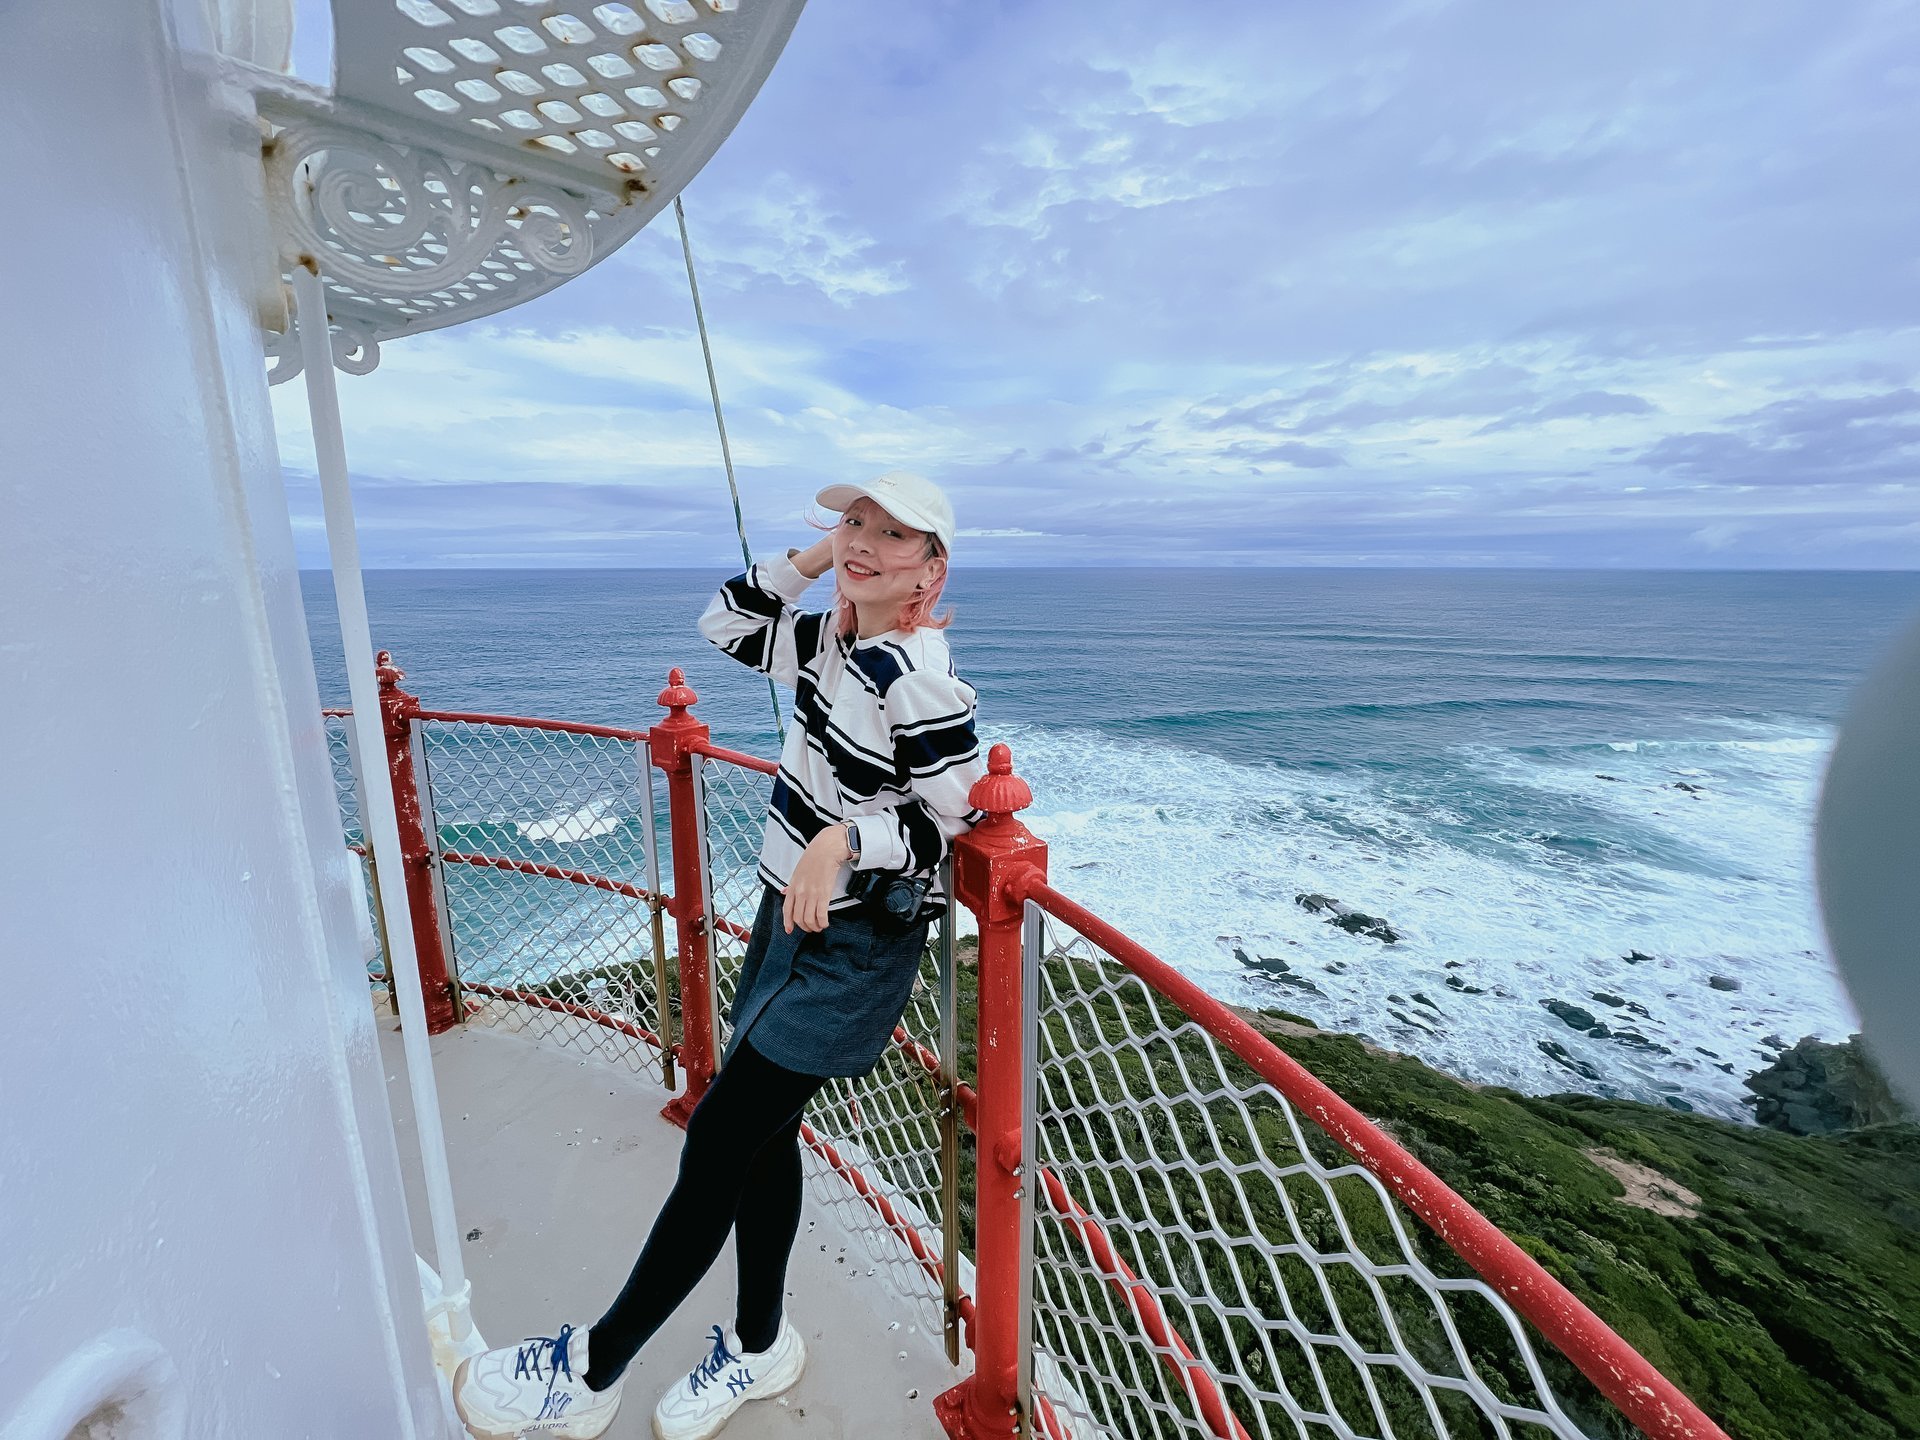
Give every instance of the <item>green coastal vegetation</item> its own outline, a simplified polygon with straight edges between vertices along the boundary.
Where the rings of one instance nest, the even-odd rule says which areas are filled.
[[[1826,1136],[1793,1135],[1643,1103],[1480,1087],[1279,1010],[1241,1011],[1278,1046],[1383,1128],[1569,1288],[1737,1440],[1905,1440],[1920,1436],[1920,1125],[1887,1122]],[[1282,1245],[1298,1230],[1323,1252],[1345,1245],[1319,1186],[1298,1177],[1263,1183],[1250,1177],[1300,1160],[1292,1132],[1252,1071],[1190,1030],[1167,1037],[1143,988],[1110,964],[1053,957],[1043,969],[1042,1025],[1056,1094],[1070,1081],[1082,1102],[1073,1116],[1048,1120],[1040,1142],[1047,1161],[1095,1214],[1172,1224],[1213,1214]],[[1391,1346],[1360,1276],[1280,1261],[1286,1296],[1231,1246],[1153,1248],[1120,1228],[1114,1242],[1140,1273],[1224,1298],[1249,1295],[1268,1318],[1290,1306],[1311,1329],[1332,1329],[1313,1280],[1328,1278],[1344,1324],[1369,1349]],[[1318,1378],[1355,1434],[1378,1434],[1377,1404],[1401,1436],[1438,1435],[1412,1388],[1376,1376],[1373,1400],[1338,1355],[1318,1354]],[[1452,1306],[1455,1323],[1502,1398],[1530,1404],[1531,1391],[1503,1323],[1481,1302]],[[1617,1440],[1640,1434],[1537,1334],[1531,1337],[1551,1388],[1585,1434]],[[1212,1335],[1200,1309],[1174,1317],[1210,1355],[1231,1344],[1259,1389],[1273,1389],[1273,1366],[1251,1323],[1234,1321]],[[1380,1263],[1399,1258],[1381,1207],[1354,1178],[1331,1185],[1361,1251]],[[1412,1291],[1386,1286],[1403,1341],[1435,1372],[1453,1367],[1430,1306]],[[971,1076],[974,1032],[972,945],[960,944],[961,1075]],[[1407,1215],[1419,1258],[1443,1278],[1471,1274],[1450,1249]],[[1037,1250],[1042,1294],[1048,1268],[1068,1254],[1063,1228],[1042,1223]],[[1465,1403],[1440,1407],[1452,1436],[1496,1433]],[[1316,1394],[1303,1356],[1280,1347],[1279,1372],[1296,1394]],[[1308,1125],[1307,1146],[1325,1166],[1346,1157]],[[962,1221],[971,1232],[971,1156],[963,1166]],[[1192,1094],[1221,1083],[1246,1100]],[[1273,1433],[1298,1433],[1277,1411],[1266,1419]],[[1148,1096],[1188,1095],[1170,1106]]]
[[[1538,1097],[1470,1083],[1277,1009],[1239,1012],[1481,1211],[1739,1440],[1909,1440],[1920,1435],[1920,1125],[1873,1122],[1827,1135],[1791,1134],[1652,1105],[1572,1094]],[[1297,1234],[1325,1255],[1352,1247],[1383,1265],[1402,1257],[1389,1219],[1365,1180],[1346,1176],[1324,1186],[1296,1170],[1303,1156],[1282,1108],[1245,1065],[1207,1042],[1111,962],[1053,957],[1043,969],[1042,1026],[1053,1096],[1040,1141],[1046,1163],[1107,1227],[1127,1263],[1152,1281],[1246,1305],[1263,1323],[1166,1302],[1177,1327],[1209,1358],[1236,1353],[1250,1388],[1326,1399],[1357,1435],[1380,1434],[1382,1412],[1401,1438],[1497,1434],[1464,1398],[1442,1398],[1443,1433],[1416,1390],[1385,1368],[1366,1378],[1337,1351],[1275,1342],[1284,1313],[1323,1335],[1343,1328],[1368,1351],[1394,1348],[1376,1297],[1384,1292],[1402,1343],[1432,1372],[1455,1373],[1452,1351],[1425,1295],[1401,1280],[1372,1290],[1356,1267],[1263,1257],[1220,1242],[1159,1247],[1157,1228],[1211,1228],[1290,1246]],[[1038,1228],[1037,1291],[1081,1320],[1131,1326],[1123,1307],[1099,1314],[1110,1287],[1072,1283],[1085,1254],[1068,1228],[1044,1218]],[[1483,1376],[1504,1401],[1532,1405],[1535,1396],[1505,1325],[1483,1301],[1451,1301],[1450,1314]],[[1568,1415],[1595,1440],[1625,1440],[1639,1433],[1537,1334],[1532,1346]],[[615,964],[530,987],[552,997],[625,1009],[652,987],[646,967]],[[960,1074],[974,1078],[974,948],[960,942]],[[1042,1343],[1096,1375],[1107,1371],[1082,1325],[1041,1330]],[[1418,1257],[1442,1278],[1470,1274],[1446,1246],[1405,1215]],[[960,1220],[966,1250],[973,1250],[973,1137],[963,1130]],[[882,1153],[924,1145],[918,1123],[902,1115],[897,1138],[870,1124],[862,1141]],[[1188,1405],[1144,1349],[1132,1377],[1162,1384],[1161,1403]],[[888,1077],[937,1104],[927,1076],[897,1057]],[[1306,1148],[1323,1167],[1346,1162],[1335,1145],[1303,1121]],[[1276,1406],[1264,1419],[1274,1434],[1301,1434]],[[1108,1400],[1107,1420],[1122,1424],[1133,1399]],[[1252,1403],[1236,1396],[1233,1406],[1256,1435]]]
[[[1639,1103],[1572,1095],[1533,1097],[1502,1089],[1476,1089],[1416,1061],[1379,1052],[1350,1037],[1311,1031],[1294,1018],[1269,1011],[1254,1018],[1278,1045],[1369,1116],[1526,1250],[1711,1415],[1736,1440],[1907,1440],[1920,1435],[1920,1126],[1892,1122],[1829,1136],[1792,1135]],[[1581,1394],[1561,1366],[1554,1378],[1562,1395]],[[1617,1421],[1596,1433],[1633,1435]]]

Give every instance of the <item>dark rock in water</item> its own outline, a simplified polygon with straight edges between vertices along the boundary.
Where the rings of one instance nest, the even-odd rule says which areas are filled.
[[[1391,1002],[1404,1005],[1408,1003],[1405,997],[1397,993],[1390,992],[1386,998]]]
[[[1444,968],[1449,969],[1458,969],[1465,968],[1465,963],[1457,960],[1450,960],[1445,962]]]
[[[1623,1006],[1625,1002],[1624,997],[1607,992],[1591,992],[1591,998],[1597,1002],[1616,1008]]]
[[[1592,1067],[1576,1059],[1558,1042],[1550,1040],[1541,1040],[1536,1042],[1539,1049],[1551,1059],[1565,1068],[1591,1081],[1598,1082],[1601,1078],[1599,1072]]]
[[[1449,987],[1461,993],[1469,995],[1477,995],[1487,993],[1483,988],[1468,984],[1457,976],[1447,976],[1446,983]]]
[[[1587,1032],[1590,1038],[1599,1039],[1606,1039],[1613,1038],[1613,1031],[1604,1023],[1597,1023]]]
[[[1642,1005],[1636,1002],[1628,1001],[1624,1007],[1631,1013],[1643,1019],[1651,1019],[1650,1012]]]
[[[1621,777],[1603,773],[1596,773],[1595,778],[1599,780],[1617,783],[1621,783]]]
[[[1672,788],[1692,794],[1697,794],[1702,792],[1704,788],[1684,781],[1677,781],[1672,783]]]
[[[1241,946],[1235,944],[1231,949],[1235,958],[1248,968],[1256,971],[1275,981],[1307,992],[1321,998],[1328,998],[1322,990],[1312,982],[1293,973],[1290,964],[1284,958],[1251,954]]]
[[[1387,944],[1397,943],[1400,937],[1383,918],[1371,916],[1356,910],[1329,896],[1315,892],[1302,892],[1295,895],[1295,902],[1310,913],[1325,915],[1329,923],[1349,933],[1378,939]]]
[[[1421,992],[1414,991],[1411,998],[1414,1002],[1434,1011],[1440,1010],[1436,1003]]]
[[[1631,950],[1623,957],[1627,964],[1651,963],[1654,957],[1635,950]]]
[[[1350,911],[1332,919],[1330,923],[1350,934],[1369,936],[1390,945],[1397,943],[1400,937],[1385,920],[1356,911]]]
[[[1740,991],[1741,986],[1737,980],[1727,977],[1716,975],[1711,975],[1708,982],[1711,988],[1717,991],[1730,992]]]
[[[1307,992],[1324,999],[1329,997],[1313,982],[1292,973],[1272,973],[1272,978],[1279,982]]]
[[[1544,999],[1539,1002],[1547,1010],[1572,1028],[1582,1031],[1589,1031],[1598,1023],[1596,1018],[1591,1012],[1567,1002],[1556,999]]]
[[[1696,1052],[1711,1059],[1717,1060],[1720,1058],[1717,1053],[1704,1047],[1696,1046],[1693,1047]]]
[[[1348,969],[1347,965],[1341,962],[1333,962],[1327,964],[1323,967],[1326,972],[1337,975],[1342,975],[1346,973]]]
[[[1292,971],[1288,962],[1281,958],[1262,955],[1251,955],[1241,946],[1235,945],[1232,949],[1233,956],[1246,967],[1277,977],[1285,977]]]
[[[1755,1118],[1761,1125],[1794,1134],[1823,1135],[1907,1118],[1856,1034],[1843,1044],[1825,1043],[1809,1035],[1776,1057],[1772,1063],[1742,1082],[1754,1095]]]
[[[1672,1109],[1686,1113],[1692,1113],[1695,1107],[1680,1096],[1669,1095],[1662,1097],[1665,1104]]]
[[[1638,1031],[1626,1028],[1613,1030],[1611,1037],[1614,1041],[1653,1053],[1667,1055],[1672,1053],[1670,1048],[1653,1041]]]
[[[1735,1068],[1733,1064],[1726,1062],[1715,1064],[1716,1069],[1722,1072],[1730,1075],[1735,1073]]]

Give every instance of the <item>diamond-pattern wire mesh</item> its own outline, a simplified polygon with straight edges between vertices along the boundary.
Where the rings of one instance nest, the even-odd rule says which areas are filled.
[[[1311,1437],[1315,1440],[1438,1440],[1442,1437],[1583,1437],[1554,1396],[1526,1332],[1509,1307],[1316,1126],[1177,1007],[1072,928],[1030,906],[1027,934],[1041,939],[1027,965],[1033,1033],[1033,1154],[1048,1175],[1032,1192],[1035,1209],[1031,1281],[1035,1402],[1042,1407],[1041,1429],[1058,1435]],[[1103,1264],[1089,1221],[1110,1241],[1113,1256]],[[1149,1338],[1158,1314],[1171,1332]]]
[[[374,954],[367,961],[369,981],[378,1002],[390,998],[386,964],[369,848],[361,816],[358,777],[355,773],[351,715],[326,715],[322,719],[345,844],[355,850],[361,877],[366,929],[372,934]]]
[[[940,1258],[942,1227],[940,1088],[926,1062],[940,1053],[940,947],[931,942],[901,1025],[914,1054],[898,1045],[889,1048],[869,1076],[855,1080],[835,1079],[818,1096],[805,1116],[817,1139],[832,1147],[843,1162],[859,1169],[905,1225],[918,1232],[926,1257]],[[696,760],[707,850],[718,1043],[723,1049],[731,1029],[727,1022],[763,886],[757,861],[771,791],[771,777],[735,764],[704,758]],[[938,1337],[945,1321],[941,1286],[904,1239],[818,1152],[802,1147],[809,1188],[862,1243],[878,1279],[911,1308],[917,1326]]]
[[[641,1072],[658,1070],[661,1045],[611,1025],[575,1023],[565,1007],[585,1008],[657,1037],[663,1034],[651,895],[655,881],[648,855],[659,829],[650,802],[648,759],[643,745],[628,739],[500,724],[426,719],[418,725],[426,760],[422,808],[437,821],[440,870],[456,965],[475,1023],[510,1027],[588,1051]],[[620,889],[533,871],[532,866],[596,878]]]

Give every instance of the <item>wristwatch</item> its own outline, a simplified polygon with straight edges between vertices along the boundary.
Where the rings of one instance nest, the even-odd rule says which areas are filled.
[[[859,830],[856,821],[846,821],[845,827],[850,855],[850,861],[857,863],[861,851]]]

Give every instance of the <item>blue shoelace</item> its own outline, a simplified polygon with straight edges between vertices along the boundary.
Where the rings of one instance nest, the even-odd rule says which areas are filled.
[[[697,1394],[704,1385],[718,1378],[720,1372],[737,1358],[727,1348],[722,1327],[716,1324],[712,1328],[713,1348],[708,1357],[696,1366],[690,1376],[690,1391]]]
[[[569,1380],[573,1379],[570,1362],[570,1339],[575,1327],[565,1323],[556,1337],[538,1337],[521,1344],[517,1353],[514,1378],[546,1379],[550,1387],[563,1372]],[[542,1360],[550,1355],[552,1360],[543,1373]]]

